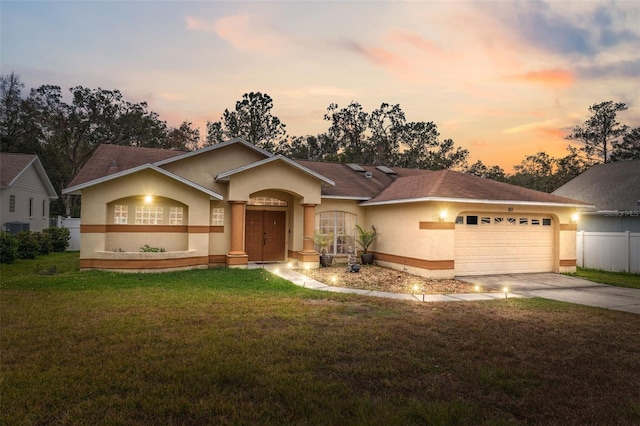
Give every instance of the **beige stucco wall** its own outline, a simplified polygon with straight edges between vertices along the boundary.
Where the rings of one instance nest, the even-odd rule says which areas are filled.
[[[152,170],[146,170],[82,189],[82,225],[104,225],[113,224],[113,205],[126,202],[129,207],[129,224],[135,224],[135,206],[144,203],[144,195],[152,195],[154,204],[165,206],[182,206],[184,210],[183,225],[196,226],[209,226],[210,216],[210,196],[206,194]],[[147,232],[115,233],[100,233],[82,232],[81,237],[81,259],[94,257],[96,251],[109,251],[120,249],[127,251],[138,251],[140,246],[147,244],[153,247],[163,247],[168,250],[191,250],[198,256],[209,255],[208,233],[189,235],[177,233]],[[162,216],[168,225],[169,212],[167,208]]]
[[[319,180],[281,161],[274,161],[264,165],[246,170],[233,175],[230,178],[228,193],[228,199],[234,201],[247,200],[253,194],[260,191],[269,190],[276,190],[286,192],[301,197],[301,203],[306,203],[319,204],[321,201],[321,188]]]
[[[222,182],[215,182],[215,176],[220,173],[227,171],[264,159],[264,155],[240,144],[233,144],[228,146],[211,150],[211,151],[192,156],[179,161],[172,162],[162,166],[166,170],[183,177],[206,188],[210,189],[224,196],[228,188],[227,184]]]

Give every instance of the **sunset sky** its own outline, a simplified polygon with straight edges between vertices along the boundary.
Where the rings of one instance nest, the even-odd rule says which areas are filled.
[[[589,116],[588,106],[607,100],[626,103],[630,110],[619,115],[620,122],[640,127],[640,1],[507,1],[323,2],[110,1],[25,1],[2,1],[1,6],[1,74],[16,72],[29,89],[44,84],[60,85],[64,90],[77,85],[120,90],[128,101],[147,101],[151,110],[175,127],[185,120],[193,122],[204,136],[206,120],[219,120],[225,108],[232,109],[245,92],[258,91],[269,94],[274,100],[273,114],[286,124],[289,135],[317,134],[329,128],[322,116],[331,102],[345,107],[352,101],[360,102],[368,112],[384,103],[400,104],[409,121],[434,121],[442,136],[469,150],[471,163],[479,159],[488,165],[499,165],[509,171],[526,156],[543,150],[554,156],[566,155],[566,133]]]

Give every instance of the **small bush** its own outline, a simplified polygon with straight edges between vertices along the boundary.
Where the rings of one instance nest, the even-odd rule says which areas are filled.
[[[159,247],[152,247],[147,244],[143,245],[145,246],[140,247],[140,251],[143,252],[155,252],[153,253],[160,252],[166,252],[166,249],[162,247],[158,248]]]
[[[22,231],[18,233],[17,232],[16,237],[18,244],[17,251],[18,249],[18,259],[34,259],[38,256],[40,249],[40,245],[38,240],[35,236],[33,232],[29,231]]]
[[[43,233],[50,235],[52,246],[54,252],[64,252],[69,246],[69,242],[71,237],[70,232],[68,228],[60,227],[52,227],[44,230]]]
[[[50,253],[53,249],[51,238],[50,234],[42,232],[34,232],[33,234],[39,244],[39,255],[46,255]]]
[[[12,234],[2,231],[0,234],[0,262],[9,264],[14,262],[18,255],[18,243],[16,237]]]

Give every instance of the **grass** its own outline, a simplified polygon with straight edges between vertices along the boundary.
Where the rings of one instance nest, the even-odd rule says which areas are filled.
[[[636,274],[621,272],[612,272],[578,267],[576,272],[569,275],[600,283],[623,287],[640,289],[640,274]]]
[[[127,274],[77,271],[77,254],[64,254],[2,266],[0,290],[0,396],[0,425],[51,424],[196,424],[381,424],[638,424],[640,420],[640,375],[637,371],[637,349],[640,343],[636,315],[537,299],[514,299],[485,302],[435,303],[425,304],[314,291],[297,287],[262,270],[202,270],[160,274]]]

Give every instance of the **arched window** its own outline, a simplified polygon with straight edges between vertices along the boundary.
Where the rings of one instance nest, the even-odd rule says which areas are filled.
[[[285,201],[270,197],[251,197],[247,204],[250,206],[266,206],[285,207],[289,206],[286,201]]]
[[[333,242],[327,249],[328,254],[346,254],[349,247],[355,246],[355,226],[357,219],[357,215],[351,213],[340,211],[329,211],[316,214],[316,232],[325,235],[334,234]]]

